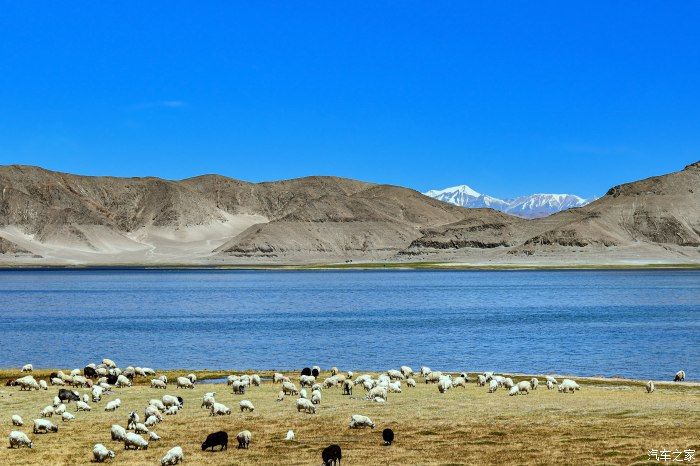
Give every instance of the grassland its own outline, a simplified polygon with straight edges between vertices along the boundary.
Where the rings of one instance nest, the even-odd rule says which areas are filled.
[[[564,394],[542,387],[526,396],[509,397],[503,389],[491,394],[471,382],[467,388],[454,388],[442,396],[434,385],[419,383],[415,390],[404,386],[402,394],[390,394],[388,402],[383,405],[364,400],[364,390],[358,387],[352,396],[342,396],[340,388],[324,390],[322,402],[316,415],[297,413],[292,396],[279,403],[275,400],[280,387],[267,381],[260,387],[251,387],[245,395],[233,395],[227,386],[201,382],[192,390],[178,390],[171,384],[166,391],[149,388],[142,378],[135,386],[117,390],[117,394],[104,397],[100,403],[91,403],[94,411],[76,413],[76,420],[68,423],[52,418],[60,427],[57,434],[34,435],[31,431],[32,420],[39,417],[39,410],[50,403],[58,387],[43,391],[21,392],[15,387],[4,387],[4,380],[20,375],[16,371],[0,371],[0,420],[5,438],[13,428],[9,420],[12,414],[21,414],[26,424],[21,429],[34,440],[34,450],[0,448],[0,465],[61,464],[69,465],[90,463],[93,444],[100,442],[117,452],[112,464],[153,465],[173,446],[180,445],[184,450],[186,464],[320,464],[320,451],[331,442],[341,444],[344,464],[618,464],[647,463],[649,449],[700,449],[700,386],[693,384],[657,383],[657,391],[647,395],[641,382],[618,380],[578,379],[583,389],[573,394]],[[129,410],[137,410],[141,415],[150,398],[161,398],[164,393],[181,395],[185,400],[184,410],[152,428],[163,438],[144,451],[124,451],[123,445],[110,439],[110,425],[117,422],[125,427]],[[207,434],[218,430],[226,430],[231,438],[229,451],[202,452],[200,446]],[[217,400],[232,408],[231,416],[212,417],[200,406],[202,394],[208,391],[217,391]],[[366,414],[375,421],[377,429],[352,430],[347,427],[351,414]],[[236,450],[235,434],[244,429],[254,433],[250,450]],[[394,445],[385,448],[381,439],[381,429],[389,426],[397,433]],[[117,396],[122,400],[122,407],[115,412],[104,412],[104,404]],[[238,403],[242,398],[252,401],[257,409],[252,413],[240,413]],[[198,372],[198,377],[221,377],[229,372]],[[283,440],[288,428],[296,432],[296,440],[290,443]],[[166,372],[170,380],[189,371]],[[48,375],[43,372],[34,372],[37,379]],[[75,405],[69,404],[68,410],[74,413]]]

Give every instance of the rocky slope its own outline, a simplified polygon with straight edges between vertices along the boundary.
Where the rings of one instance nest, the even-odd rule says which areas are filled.
[[[85,177],[49,171],[36,167],[0,166],[0,264],[189,264],[194,265],[331,263],[353,261],[436,261],[486,264],[700,262],[700,163],[694,163],[679,172],[617,186],[596,202],[539,219],[526,220],[489,209],[467,209],[433,199],[410,189],[332,177],[312,177],[268,183],[249,183],[216,175],[206,175],[179,181],[150,178]]]

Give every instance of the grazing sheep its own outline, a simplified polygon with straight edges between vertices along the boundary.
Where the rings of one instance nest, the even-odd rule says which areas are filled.
[[[15,414],[16,415],[12,415],[12,425],[15,426],[23,426],[24,424],[22,419],[19,415]]]
[[[340,373],[339,369],[337,367],[333,366],[330,371],[332,376],[334,376]]]
[[[162,398],[162,403],[167,409],[167,407],[176,406],[180,407],[181,405],[179,400],[177,397],[170,395],[164,395]]]
[[[160,379],[152,379],[151,382],[151,386],[152,388],[161,389],[166,389],[167,387],[167,383]]]
[[[149,401],[149,405],[154,407],[160,411],[163,412],[167,409],[166,408],[164,404],[161,400],[157,399],[152,399]],[[177,399],[175,399],[176,401],[177,403]]]
[[[144,450],[148,449],[149,444],[144,438],[137,434],[132,432],[127,432],[124,441],[124,449],[134,449],[138,450],[140,449]]]
[[[48,390],[48,386],[45,380],[41,379],[43,380],[39,380],[38,383],[41,389],[46,390]]]
[[[103,388],[99,386],[94,386],[96,387],[93,387],[91,392],[92,394],[92,401],[95,403],[101,401],[102,394],[104,393],[104,389]]]
[[[416,381],[412,378],[408,378],[406,381],[406,385],[409,387],[415,388],[416,386]]]
[[[282,385],[282,389],[286,396],[287,395],[298,395],[298,391],[295,385],[291,382],[283,382]]]
[[[55,407],[54,410],[54,414],[58,415],[62,415],[65,411],[66,413],[66,405],[61,403],[59,406]]]
[[[531,383],[528,381],[522,381],[518,383],[517,382],[516,386],[521,394],[528,394],[531,389]]]
[[[66,389],[59,389],[58,397],[60,401],[66,403],[70,403],[70,401],[75,401],[77,402],[81,400],[79,393],[75,391]]]
[[[121,405],[121,400],[117,398],[107,403],[105,407],[105,411],[114,411],[120,407]]]
[[[575,390],[580,390],[580,386],[574,381],[570,379],[564,379],[560,385],[559,383],[558,390],[558,391],[564,393],[569,392],[574,393]]]
[[[550,390],[554,388],[554,384],[551,380],[547,380],[546,383],[547,389]]]
[[[421,366],[420,369],[420,375],[425,378],[432,370],[429,367],[425,366]]]
[[[452,381],[449,377],[444,377],[439,380],[438,384],[438,388],[439,392],[444,394],[446,392],[452,387]]]
[[[227,385],[229,385],[229,386],[236,381],[240,380],[240,377],[236,375],[230,375],[228,376],[227,377]]]
[[[380,397],[386,399],[387,399],[388,389],[385,387],[378,386],[373,388],[368,392],[367,399],[372,399],[376,397]]]
[[[315,382],[316,378],[314,376],[308,375],[310,376],[302,375],[300,378],[300,385],[302,388],[306,386],[312,387]]]
[[[492,371],[487,371],[483,373],[483,374],[487,382],[489,382],[494,376],[494,372]]]
[[[387,400],[379,396],[376,397],[372,400],[377,403],[385,403],[386,401]]]
[[[301,398],[305,398],[308,399],[308,395],[306,389],[302,388],[299,395]]]
[[[341,447],[336,444],[331,444],[322,451],[323,466],[331,466],[340,465],[342,454]]]
[[[274,373],[273,376],[273,383],[281,383],[285,378],[285,376],[283,374],[279,373]],[[309,370],[309,375],[310,373],[310,368]]]
[[[347,378],[352,379],[354,374],[353,371],[348,371],[347,374]]]
[[[369,417],[362,415],[354,414],[356,415],[352,415],[351,420],[349,426],[351,428],[360,428],[369,427],[374,430],[375,425]]]
[[[33,376],[29,375],[16,379],[14,384],[20,386],[20,390],[24,390],[31,391],[32,389],[39,390],[40,386]]]
[[[231,385],[233,394],[245,394],[246,388],[246,383],[242,380],[235,380]]]
[[[180,409],[178,405],[168,407],[165,411],[165,414],[168,415],[176,415]]]
[[[156,378],[162,381],[167,384],[168,383],[168,379],[166,375],[162,375]]]
[[[250,381],[252,385],[260,387],[262,383],[261,377],[258,374],[254,374],[250,376]]]
[[[681,370],[677,372],[674,378],[674,382],[680,382],[684,381],[686,375],[684,370]]]
[[[184,461],[184,456],[182,448],[180,446],[176,446],[169,450],[166,454],[161,460],[161,466],[171,465],[175,465],[183,461]]]
[[[506,381],[506,378],[502,376],[496,375],[495,375],[491,378],[497,382],[499,387],[503,387]]]
[[[46,407],[42,409],[41,414],[40,412],[41,417],[45,418],[48,417],[52,417],[54,413],[54,407],[52,406],[46,406]]]
[[[146,427],[151,427],[157,424],[162,420],[155,415],[149,415],[144,423],[145,428]]]
[[[276,402],[277,401],[283,401],[285,395],[284,391],[280,391],[278,394]]]
[[[294,430],[288,430],[285,440],[288,441],[292,441],[295,439],[295,435],[293,431]]]
[[[22,365],[21,372],[32,372],[33,370],[33,365],[31,364],[27,364],[23,366]]]
[[[313,392],[312,393],[311,400],[312,404],[316,405],[320,404],[322,398],[321,393],[320,391],[315,391]]]
[[[389,392],[394,393],[401,393],[401,383],[398,379],[397,381],[389,383],[387,386]]]
[[[151,431],[148,432],[149,440],[152,441],[157,441],[161,440],[161,438],[158,434],[151,430]]]
[[[93,450],[93,454],[95,462],[103,462],[109,458],[114,458],[115,454],[113,450],[109,450],[102,444],[99,443],[94,446]]]
[[[86,377],[92,378],[96,378],[98,374],[96,370],[96,368],[93,363],[92,365],[85,366],[83,369],[83,375]]]
[[[311,375],[312,371],[312,369],[308,367],[304,367],[301,372],[301,376],[307,376]]]
[[[240,400],[239,405],[241,412],[245,411],[252,412],[255,410],[254,405],[248,400]]]
[[[80,375],[75,375],[77,376],[72,376],[72,384],[77,387],[86,387],[88,384],[88,380],[84,377]]]
[[[30,448],[33,448],[33,442],[28,438],[26,434],[20,431],[12,431],[9,435],[9,448],[19,448],[23,446]]]
[[[191,373],[186,376],[186,378],[187,378],[194,384],[197,380],[197,376],[193,373]]]
[[[213,452],[215,446],[221,446],[220,451],[227,449],[228,443],[228,436],[227,432],[223,431],[220,431],[209,434],[204,441],[201,446],[201,450],[204,451],[210,447]]]
[[[505,378],[505,380],[503,384],[504,387],[509,389],[513,387],[515,385],[512,379],[510,378]]]
[[[388,446],[392,444],[394,440],[394,433],[392,429],[388,428],[387,428],[383,430],[382,435],[384,442],[385,445]]]
[[[230,415],[231,413],[231,409],[226,406],[220,403],[216,402],[211,406],[210,413],[211,416],[220,415]]]
[[[185,377],[177,377],[176,381],[177,383],[177,388],[181,388],[194,389],[194,385],[192,381],[189,378]]]
[[[134,432],[136,432],[138,434],[147,434],[148,432],[148,427],[146,427],[146,425],[139,422],[138,421],[134,427]]]
[[[215,402],[214,392],[208,392],[210,393],[206,393],[203,397],[202,403],[200,407],[203,408],[210,409],[211,407]]]
[[[34,434],[54,432],[58,432],[58,426],[54,424],[50,421],[46,419],[34,419],[34,425],[33,430]]]
[[[120,374],[117,378],[115,385],[115,386],[119,388],[124,387],[129,387],[133,384],[132,383],[126,376]]]
[[[324,379],[323,383],[323,387],[326,388],[331,388],[337,386],[340,382],[340,377],[337,375]]]
[[[296,400],[296,405],[298,412],[299,412],[303,410],[307,413],[311,414],[315,414],[316,412],[316,408],[310,400],[304,398],[300,398]]]
[[[508,394],[509,396],[513,396],[518,394],[519,392],[519,387],[516,385],[514,385],[510,387]]]
[[[77,401],[76,404],[76,411],[91,411],[91,407],[86,403],[82,401]]]
[[[61,399],[57,396],[54,396],[53,401],[53,405],[54,407],[58,407],[62,403]]]
[[[75,416],[72,414],[68,412],[63,412],[61,415],[63,421],[71,421],[75,419]]]
[[[127,432],[124,428],[119,425],[116,424],[111,426],[111,439],[114,441],[125,441]]]
[[[485,376],[480,374],[481,375],[477,375],[477,386],[485,386],[486,382],[486,378]]]
[[[236,439],[237,437],[238,443],[238,448],[248,449],[251,441],[252,439],[252,435],[250,431],[246,430],[245,430],[238,433]]]
[[[140,419],[136,411],[132,411],[129,415],[127,425],[127,430],[131,430],[135,429],[136,423],[137,423],[141,420]]]
[[[537,378],[532,378],[531,381],[530,380],[532,390],[536,390],[538,386],[539,382]]]
[[[489,382],[489,386],[488,393],[492,393],[496,391],[498,387],[498,384],[496,380],[491,379]]]
[[[57,385],[61,386],[65,385],[65,383],[62,379],[58,378],[51,378],[50,381],[51,385]]]
[[[161,422],[163,418],[159,410],[156,406],[150,405],[149,405],[145,408],[144,412],[144,416],[146,419],[151,416],[156,416]]]
[[[557,379],[552,376],[548,375],[544,377],[547,379],[545,380],[552,382],[553,385],[557,385],[558,384]]]
[[[411,367],[407,366],[401,366],[400,369],[401,373],[403,374],[406,379],[414,374],[414,372]]]
[[[90,401],[90,396],[87,394],[83,394],[82,401],[86,402],[84,403],[89,403]]]
[[[116,368],[117,366],[114,361],[110,360],[112,359],[105,358],[102,360],[102,364],[107,367],[112,368]]]
[[[464,377],[460,376],[461,377],[456,377],[452,382],[452,387],[461,387],[466,388],[467,386],[467,381]]]
[[[390,378],[392,380],[405,380],[406,377],[404,375],[401,371],[392,369],[387,372],[387,374]]]
[[[352,381],[348,379],[343,382],[343,390],[342,394],[345,395],[352,395],[353,385],[354,385]]]
[[[654,381],[649,380],[646,385],[646,389],[647,393],[651,393],[655,391],[655,386],[653,382]]]

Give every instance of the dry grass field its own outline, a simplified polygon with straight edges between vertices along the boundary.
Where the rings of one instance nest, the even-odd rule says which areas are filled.
[[[52,418],[59,426],[59,433],[36,435],[32,433],[32,422],[58,391],[57,386],[45,391],[20,392],[18,388],[4,386],[6,378],[19,376],[18,371],[0,371],[0,417],[5,446],[0,449],[0,465],[77,465],[91,462],[93,444],[102,443],[117,454],[112,464],[153,465],[173,446],[180,445],[184,451],[186,464],[228,465],[233,464],[321,464],[321,449],[336,442],[343,448],[343,464],[618,464],[647,463],[649,449],[700,449],[700,387],[696,384],[657,383],[656,392],[647,395],[641,382],[578,379],[583,389],[573,394],[564,394],[541,386],[530,394],[511,397],[502,388],[493,394],[471,382],[467,388],[454,388],[442,396],[435,385],[426,385],[417,377],[418,387],[411,389],[403,385],[403,394],[390,394],[387,403],[382,405],[364,400],[365,391],[359,385],[352,396],[342,396],[340,388],[326,389],[316,416],[297,412],[294,397],[287,397],[281,402],[274,401],[281,387],[266,380],[261,387],[251,387],[245,395],[233,395],[227,385],[199,382],[194,390],[178,390],[172,383],[166,391],[149,388],[143,378],[137,386],[121,389],[92,405],[92,412],[77,412],[75,421],[67,422]],[[185,400],[184,410],[152,428],[163,440],[151,443],[147,451],[125,451],[122,444],[110,440],[110,425],[116,423],[126,427],[128,413],[135,409],[142,416],[149,399],[162,397],[165,393],[183,396]],[[229,450],[221,452],[202,452],[200,446],[208,433],[226,430],[230,436]],[[200,406],[203,392],[217,391],[216,400],[232,408],[231,416],[213,417]],[[34,449],[8,449],[7,436],[14,429],[23,430],[34,442]],[[375,429],[354,430],[347,427],[352,414],[369,415],[377,425]],[[237,450],[235,435],[245,428],[252,432],[253,440],[249,450]],[[390,447],[383,446],[381,432],[387,426],[396,432],[396,442]],[[106,402],[118,397],[122,400],[122,407],[115,412],[104,412]],[[251,400],[256,409],[253,413],[241,413],[237,403],[243,399]],[[25,427],[13,428],[10,420],[11,414],[19,414],[25,421]],[[294,429],[296,440],[288,443],[284,438],[288,429]],[[171,380],[187,371],[165,372]],[[199,372],[200,378],[226,374]],[[75,412],[75,403],[70,403],[67,411]],[[46,373],[34,372],[37,380]]]

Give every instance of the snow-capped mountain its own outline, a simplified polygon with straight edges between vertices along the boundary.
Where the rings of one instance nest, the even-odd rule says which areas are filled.
[[[575,195],[565,194],[535,194],[504,200],[479,193],[465,184],[440,190],[431,190],[423,194],[430,197],[457,205],[469,208],[490,208],[521,217],[528,218],[544,217],[560,211],[575,207],[580,207],[591,201]]]

